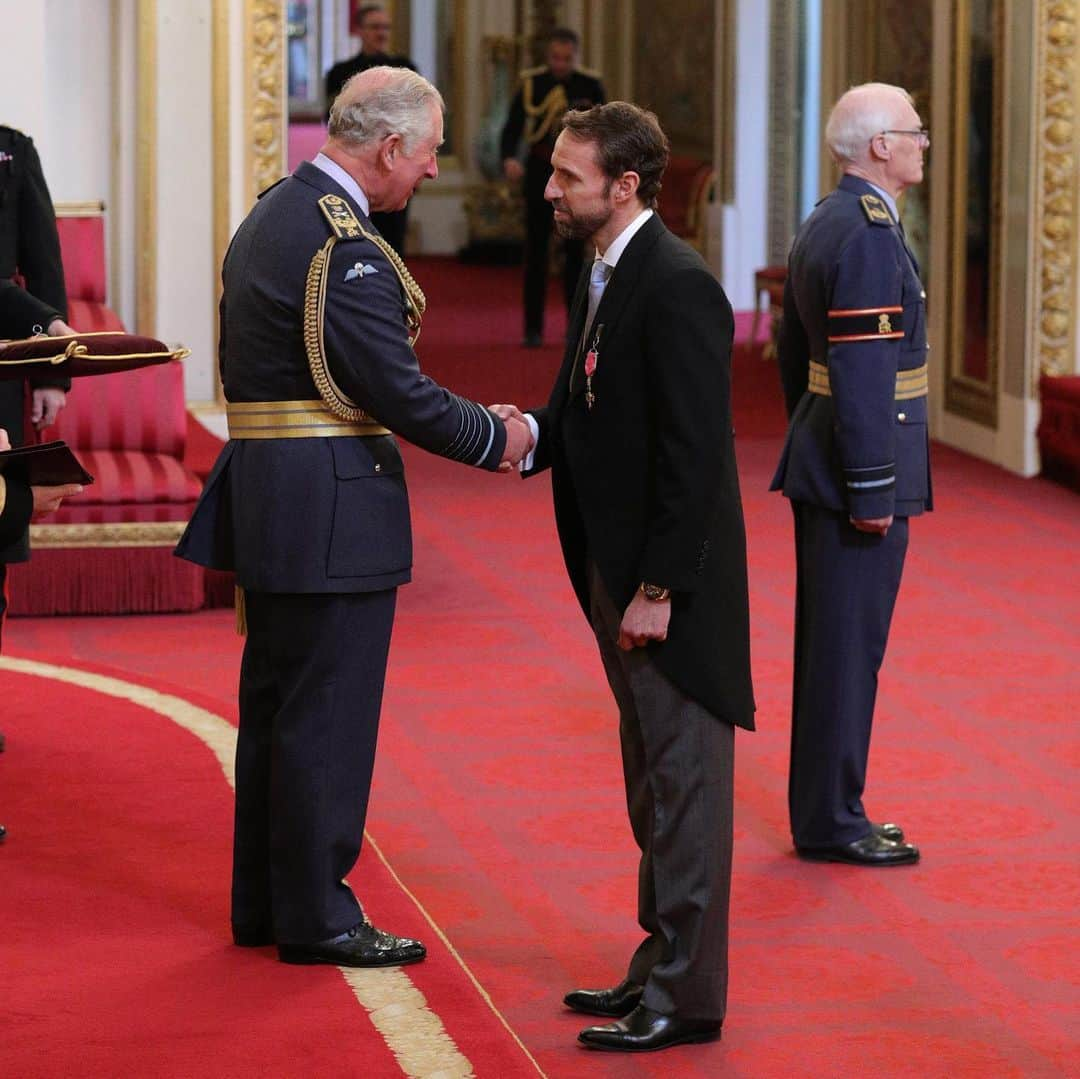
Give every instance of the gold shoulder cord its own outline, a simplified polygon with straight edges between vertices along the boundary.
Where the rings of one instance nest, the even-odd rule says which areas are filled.
[[[562,118],[569,106],[565,88],[561,83],[556,84],[539,104],[534,104],[532,97],[533,83],[532,78],[525,78],[523,86],[523,105],[528,118],[526,140],[529,145],[534,145],[545,137]]]
[[[387,258],[397,275],[405,294],[406,314],[410,345],[414,345],[419,336],[422,317],[426,309],[426,297],[398,254],[381,236],[365,230],[344,200],[335,195],[325,195],[318,202],[334,232],[311,260],[306,281],[304,312],[304,342],[312,377],[322,400],[334,415],[348,422],[369,421],[370,417],[342,392],[330,373],[326,358],[323,332],[326,296],[332,248],[342,238],[365,238],[378,247]]]

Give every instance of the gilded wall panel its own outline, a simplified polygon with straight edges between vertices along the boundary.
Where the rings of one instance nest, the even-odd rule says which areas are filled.
[[[715,8],[714,0],[668,0],[661,18],[639,18],[635,28],[634,101],[655,111],[671,142],[673,153],[689,155],[712,161],[713,155],[713,55]]]

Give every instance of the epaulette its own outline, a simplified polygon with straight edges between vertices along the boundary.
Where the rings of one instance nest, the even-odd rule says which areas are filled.
[[[865,194],[860,197],[860,204],[869,222],[873,225],[889,227],[894,226],[894,220],[883,200],[877,196],[869,194]]]
[[[541,65],[535,67],[524,69],[519,72],[519,79],[524,80],[542,74],[548,70],[547,65]]]
[[[270,192],[285,180],[289,176],[284,176],[259,192],[256,199],[260,199]]]
[[[363,237],[365,233],[359,221],[346,201],[339,196],[332,194],[326,194],[318,200],[320,208],[338,239],[355,239]]]

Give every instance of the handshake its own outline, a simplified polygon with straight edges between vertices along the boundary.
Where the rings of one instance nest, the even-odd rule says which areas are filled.
[[[529,425],[524,415],[515,405],[495,404],[488,408],[502,420],[506,429],[506,443],[499,471],[508,472],[518,468],[522,462],[534,448],[535,442]]]

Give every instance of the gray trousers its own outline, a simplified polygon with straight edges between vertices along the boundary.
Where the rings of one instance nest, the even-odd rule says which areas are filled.
[[[615,608],[594,567],[590,566],[591,619],[607,677],[620,712],[620,738],[630,824],[640,853],[637,920],[647,935],[630,962],[628,978],[645,986],[643,1004],[655,1011],[688,1019],[722,1021],[725,1015],[728,977],[728,919],[732,860],[734,729],[676,688],[652,661],[649,649],[620,650],[617,642],[622,613]]]

